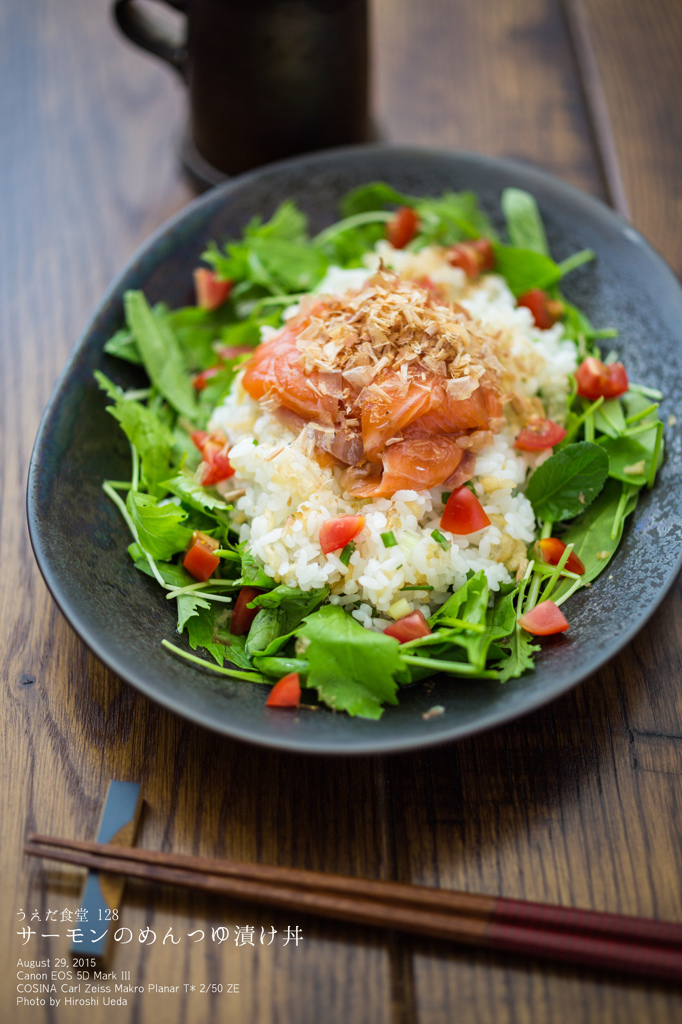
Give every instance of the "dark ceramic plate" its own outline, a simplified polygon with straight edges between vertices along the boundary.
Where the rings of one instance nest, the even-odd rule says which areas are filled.
[[[40,427],[31,462],[28,485],[28,517],[34,551],[45,580],[60,608],[91,650],[118,675],[150,697],[191,720],[231,736],[282,749],[333,754],[408,750],[454,739],[498,725],[552,700],[599,668],[635,635],[659,604],[678,573],[682,550],[682,462],[678,431],[668,430],[666,459],[654,491],[643,495],[607,574],[570,600],[570,633],[544,644],[535,672],[512,682],[439,680],[429,692],[420,684],[403,693],[399,707],[388,707],[378,723],[324,711],[293,713],[264,708],[266,687],[230,681],[196,668],[164,652],[161,638],[178,642],[174,612],[153,581],[136,571],[125,551],[130,539],[120,515],[101,490],[101,479],[129,477],[129,449],[92,377],[98,367],[124,385],[135,383],[134,370],[102,353],[103,343],[122,323],[122,294],[129,288],[142,288],[152,303],[163,299],[173,307],[192,301],[191,274],[208,240],[238,235],[252,214],[270,215],[281,200],[292,196],[309,216],[313,232],[336,220],[338,197],[360,183],[380,178],[409,193],[437,194],[446,189],[474,188],[489,212],[498,218],[500,191],[509,185],[527,189],[537,197],[557,260],[587,246],[598,253],[597,262],[572,274],[565,285],[568,297],[582,307],[598,326],[615,325],[621,332],[616,344],[633,379],[665,391],[664,420],[674,411],[671,398],[682,393],[682,289],[666,264],[631,227],[598,201],[534,168],[473,155],[361,146],[283,162],[228,182],[195,201],[155,234],[130,263],[103,298],[56,387]],[[440,717],[424,720],[421,714],[437,703],[446,709]]]

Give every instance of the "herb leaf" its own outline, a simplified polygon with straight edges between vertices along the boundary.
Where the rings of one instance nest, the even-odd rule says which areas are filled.
[[[607,567],[620,542],[626,517],[633,512],[637,504],[639,490],[634,490],[627,498],[624,509],[619,521],[616,536],[612,538],[612,529],[623,491],[623,485],[613,479],[609,479],[598,497],[584,513],[575,519],[567,531],[560,536],[566,544],[574,544],[574,552],[584,564],[585,572],[581,579],[583,584],[590,583]],[[558,585],[553,595],[554,600],[572,586],[572,580],[566,580]]]
[[[104,352],[108,354],[125,360],[136,365],[142,365],[142,360],[131,332],[124,328],[116,332],[104,345]]]
[[[248,550],[243,549],[240,544],[241,562],[241,575],[237,582],[243,586],[253,586],[268,589],[273,589],[274,585],[273,579],[266,574],[262,567]]]
[[[536,200],[529,192],[515,188],[507,188],[502,192],[501,205],[505,217],[507,230],[511,245],[519,249],[529,250],[550,257],[549,249],[542,220]]]
[[[155,559],[168,560],[177,552],[184,550],[192,537],[192,530],[182,525],[187,516],[187,512],[172,503],[159,506],[155,497],[139,492],[129,491],[126,502],[129,513],[138,533],[139,545]]]
[[[617,398],[604,401],[600,407],[594,411],[594,425],[596,430],[611,437],[617,437],[626,430],[625,418],[620,401]]]
[[[178,342],[166,318],[152,311],[142,291],[127,291],[124,296],[126,319],[151,382],[177,412],[192,418],[196,412],[196,401],[190,377]]]
[[[178,595],[177,600],[178,622],[177,631],[181,633],[187,621],[193,616],[198,615],[200,608],[208,609],[211,607],[210,602],[199,594],[192,592]]]
[[[170,431],[155,412],[134,399],[126,398],[121,388],[114,384],[101,372],[95,370],[95,377],[99,385],[114,402],[114,406],[110,406],[106,409],[120,424],[123,430],[140,455],[142,476],[142,482],[153,496],[161,497],[168,492],[163,482],[169,473],[173,437]]]
[[[505,278],[510,289],[516,297],[532,289],[546,289],[557,282],[562,276],[559,266],[547,256],[531,250],[495,244],[493,245],[496,258],[496,271]]]
[[[534,654],[540,651],[540,646],[533,643],[533,638],[516,624],[508,644],[501,644],[500,646],[508,649],[508,653],[495,667],[500,673],[500,682],[504,683],[510,679],[519,677],[526,671],[534,668]]]
[[[194,649],[201,646],[212,655],[218,665],[222,666],[225,654],[225,646],[214,638],[215,628],[215,610],[213,606],[205,607],[199,606],[194,614],[188,619],[186,624],[190,646]]]
[[[199,484],[192,477],[180,471],[177,475],[168,480],[164,481],[164,487],[173,494],[181,499],[183,503],[198,511],[209,513],[216,511],[229,511],[232,507]]]
[[[627,483],[638,486],[643,486],[646,482],[651,459],[651,450],[643,445],[639,440],[646,435],[640,435],[636,438],[624,436],[618,437],[607,437],[600,445],[607,452],[609,463],[609,476]],[[633,472],[632,470],[641,468],[641,471]]]
[[[396,190],[386,183],[381,181],[376,181],[358,187],[347,193],[341,202],[341,213],[344,218],[357,214],[379,209],[383,209],[388,205],[413,205],[414,200],[409,196]]]
[[[329,595],[329,587],[306,591],[284,585],[280,585],[264,594],[258,595],[251,603],[251,607],[258,607],[262,609],[254,620],[247,640],[246,649],[249,654],[262,653],[270,648],[274,641],[291,636],[306,616],[313,612]]]
[[[576,442],[555,453],[532,474],[525,491],[538,519],[557,521],[573,518],[585,509],[601,491],[609,471],[609,460],[603,446],[587,442]]]
[[[346,711],[350,714],[373,719],[381,718],[383,702],[396,704],[397,675],[405,673],[397,642],[393,638],[365,629],[339,606],[326,605],[305,619],[299,632],[310,641],[305,654],[309,665],[308,686],[317,689],[320,699],[333,709]]]

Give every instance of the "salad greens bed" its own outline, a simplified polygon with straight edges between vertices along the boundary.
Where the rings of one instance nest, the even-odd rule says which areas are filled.
[[[373,719],[381,717],[383,704],[397,704],[399,688],[437,673],[505,681],[531,669],[539,644],[518,624],[518,617],[549,597],[559,606],[608,567],[642,487],[651,487],[663,457],[663,425],[657,414],[661,393],[632,383],[621,398],[591,402],[579,396],[574,380],[565,411],[566,437],[531,477],[525,490],[541,526],[541,537],[558,536],[568,545],[558,565],[547,565],[531,551],[524,578],[491,594],[483,572],[472,575],[429,619],[432,634],[405,643],[363,627],[340,607],[325,603],[329,588],[306,591],[275,583],[256,562],[231,525],[230,505],[214,488],[198,485],[194,474],[200,458],[189,434],[204,427],[248,355],[230,353],[231,348],[258,345],[261,325],[280,325],[284,308],[317,285],[330,265],[356,266],[381,237],[396,205],[412,206],[419,216],[419,232],[408,249],[485,237],[492,240],[499,272],[516,296],[538,287],[564,302],[564,333],[576,342],[580,358],[601,354],[595,343],[617,332],[594,328],[583,313],[559,294],[563,276],[595,255],[585,250],[558,264],[551,258],[537,205],[529,193],[507,188],[501,199],[509,244],[501,242],[472,192],[446,193],[439,198],[407,196],[378,181],[352,191],[341,203],[342,219],[311,239],[305,216],[287,200],[267,223],[254,217],[241,238],[220,249],[213,243],[203,257],[219,276],[234,282],[229,299],[218,309],[150,307],[141,291],[125,293],[125,326],[106,343],[105,352],[145,367],[150,387],[126,392],[98,371],[95,378],[112,402],[108,409],[128,437],[133,458],[130,480],[104,482],[104,489],[126,520],[132,539],[128,552],[138,570],[154,578],[176,604],[178,633],[186,632],[192,650],[201,649],[211,660],[163,640],[164,646],[178,656],[234,679],[267,684],[296,671],[311,697],[334,709]],[[197,582],[179,563],[195,529],[219,541],[220,566],[206,583]],[[229,633],[230,608],[244,585],[263,589],[250,606],[259,609],[247,636]],[[216,364],[216,351],[222,350],[223,364],[200,393],[192,386],[195,375]],[[584,576],[567,571],[564,566],[572,550],[585,564]]]

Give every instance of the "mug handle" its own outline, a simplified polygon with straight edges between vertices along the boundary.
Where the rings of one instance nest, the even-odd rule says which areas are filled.
[[[169,32],[153,18],[143,13],[134,0],[116,0],[112,8],[113,15],[121,31],[135,44],[166,61],[184,76],[186,53],[185,42],[179,45]],[[168,5],[183,13],[187,13],[186,0],[162,0]]]

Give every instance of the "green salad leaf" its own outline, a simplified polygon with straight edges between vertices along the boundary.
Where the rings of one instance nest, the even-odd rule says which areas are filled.
[[[305,619],[299,633],[310,641],[305,653],[309,668],[307,685],[317,690],[320,700],[335,710],[343,710],[354,716],[376,719],[381,717],[383,703],[397,704],[397,677],[404,672],[397,641],[383,634],[367,630],[339,606],[325,605]]]
[[[189,513],[172,503],[160,505],[155,497],[131,489],[128,493],[126,504],[128,511],[138,534],[138,539],[140,546],[155,559],[168,560],[175,554],[185,549],[192,536],[192,530],[182,525]]]
[[[343,219],[362,213],[385,208],[392,205],[414,205],[414,198],[398,191],[383,181],[374,181],[358,187],[352,190],[343,197],[340,204],[340,209]]]
[[[172,329],[166,319],[155,315],[141,291],[127,291],[124,296],[126,319],[151,382],[177,412],[192,418],[196,411],[196,400],[192,384],[182,352]]]
[[[152,409],[133,399],[125,396],[121,388],[114,384],[101,372],[95,370],[95,377],[99,385],[115,403],[106,409],[120,424],[127,437],[137,450],[141,459],[142,482],[151,495],[162,498],[168,490],[163,482],[170,472],[171,455],[173,444],[173,436],[167,426]]]
[[[583,441],[574,443],[556,452],[533,473],[525,490],[538,519],[557,521],[573,518],[585,509],[601,491],[609,471],[609,459],[602,446]]]
[[[310,290],[323,278],[329,262],[323,253],[311,245],[307,232],[307,217],[288,199],[279,206],[270,220],[264,223],[260,217],[254,217],[246,227],[242,241],[227,243],[223,252],[212,246],[202,256],[221,277],[235,281],[247,281],[275,295]]]
[[[269,591],[256,597],[248,606],[261,608],[254,620],[246,644],[246,650],[251,655],[258,653],[274,653],[271,649],[272,643],[285,637],[291,637],[304,618],[315,610],[329,595],[329,587],[305,591],[282,584]]]
[[[237,582],[243,586],[251,586],[268,589],[273,589],[275,585],[273,579],[264,572],[262,567],[253,556],[248,549],[244,547],[240,547],[241,559],[241,575]]]
[[[202,647],[214,658],[218,665],[223,666],[225,651],[224,645],[215,639],[216,624],[214,607],[207,602],[203,604],[197,606],[194,614],[186,620],[186,626],[190,645],[195,651],[198,646]]]
[[[560,280],[562,275],[560,268],[550,257],[536,251],[497,244],[493,245],[496,258],[496,271],[504,277],[512,293],[517,297],[532,289],[547,289]]]
[[[181,633],[188,620],[193,616],[198,615],[201,608],[208,610],[211,608],[210,602],[199,594],[190,592],[185,594],[178,595],[177,600],[178,622],[177,631]]]
[[[216,511],[228,512],[232,507],[210,490],[198,484],[193,477],[184,472],[180,471],[173,477],[164,482],[165,489],[180,499],[183,503],[198,511],[211,514]]]
[[[574,544],[574,552],[585,566],[585,573],[581,578],[583,585],[591,583],[608,565],[620,542],[626,518],[633,512],[637,504],[639,489],[635,487],[627,489],[624,495],[624,486],[614,479],[608,479],[600,494],[583,514],[576,518],[561,536],[562,541],[567,544]],[[553,594],[555,600],[569,589],[572,581],[568,580],[559,584]],[[616,518],[621,502],[623,507],[617,521]]]
[[[133,336],[129,330],[122,328],[116,332],[104,345],[104,351],[108,354],[125,360],[136,365],[142,365],[142,360]]]
[[[536,200],[529,192],[516,188],[507,188],[502,192],[501,205],[505,217],[507,230],[511,246],[523,250],[529,250],[549,257],[550,253],[542,220]]]
[[[600,407],[594,411],[594,425],[596,430],[613,438],[617,437],[626,430],[625,418],[621,402],[617,398],[604,401]],[[590,404],[585,400],[585,406]]]

